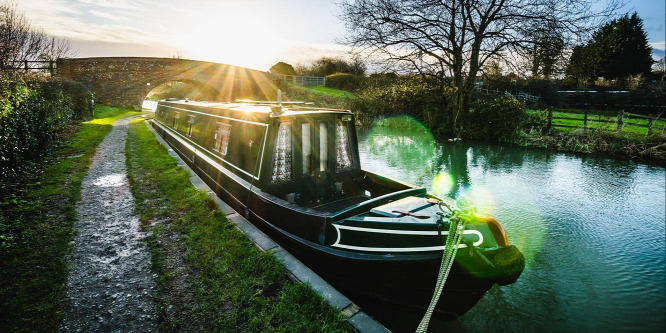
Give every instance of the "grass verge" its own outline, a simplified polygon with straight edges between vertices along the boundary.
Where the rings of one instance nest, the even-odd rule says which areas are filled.
[[[654,134],[650,136],[638,136],[633,134],[612,132],[597,129],[585,131],[579,129],[572,131],[555,131],[549,134],[543,134],[539,131],[522,132],[508,141],[523,147],[530,147],[590,154],[607,155],[625,158],[641,159],[647,161],[666,161],[666,137],[662,134]]]
[[[617,112],[571,109],[555,109],[553,115],[552,126],[557,128],[558,131],[567,132],[575,131],[584,127],[584,112],[588,112],[587,130],[603,130],[611,132],[617,131],[617,120],[618,116]],[[649,120],[630,113],[625,113],[623,121],[624,123],[623,132],[630,135],[645,136],[648,130],[647,128]],[[664,120],[655,120],[652,125],[654,134],[663,133],[665,122]],[[545,118],[546,111],[540,110],[527,110],[528,114],[541,115]],[[570,118],[568,119],[556,119],[558,118]],[[560,126],[570,126],[568,127],[558,127]]]
[[[149,243],[152,253],[153,267],[160,277],[156,296],[161,330],[172,331],[307,332],[354,331],[353,327],[349,324],[317,294],[304,285],[292,283],[288,278],[288,274],[278,261],[269,254],[258,251],[246,236],[236,229],[206,193],[198,190],[191,185],[188,173],[178,166],[142,120],[131,122],[126,149],[129,178],[142,226],[153,230]]]
[[[318,107],[345,109],[349,108],[351,100],[356,97],[351,93],[331,88],[319,86],[317,87],[301,87],[288,82],[282,82],[280,87],[288,100],[296,101],[313,102]]]
[[[8,191],[0,195],[0,290],[0,326],[5,331],[57,331],[62,317],[60,306],[68,271],[66,256],[70,250],[76,213],[75,206],[80,197],[81,182],[87,171],[97,147],[112,128],[112,121],[138,113],[116,108],[99,106],[95,113],[97,118],[82,124],[48,156],[43,159],[32,175],[27,175],[2,187]]]

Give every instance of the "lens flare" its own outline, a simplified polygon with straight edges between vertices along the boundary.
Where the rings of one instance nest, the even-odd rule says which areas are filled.
[[[486,188],[482,187],[467,186],[457,193],[457,200],[462,202],[462,204],[473,205],[480,214],[487,216],[493,216],[497,209],[497,203],[491,191]]]
[[[431,187],[431,192],[438,196],[448,196],[453,188],[454,183],[453,178],[450,174],[446,173],[438,173],[433,179]]]

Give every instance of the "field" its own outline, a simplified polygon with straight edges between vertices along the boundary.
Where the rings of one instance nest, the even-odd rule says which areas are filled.
[[[576,130],[596,129],[607,131],[618,131],[618,125],[619,113],[615,111],[585,110],[572,109],[552,109],[552,127],[565,132],[570,132]],[[648,134],[650,123],[650,117],[628,113],[624,113],[623,119],[622,132],[638,135],[644,135]],[[664,118],[657,119],[653,119],[651,125],[653,134],[663,133],[665,124]],[[548,110],[529,110],[528,113],[540,115],[546,119],[548,118]]]

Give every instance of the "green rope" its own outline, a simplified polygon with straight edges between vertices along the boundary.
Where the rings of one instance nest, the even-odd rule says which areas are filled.
[[[458,247],[462,239],[463,232],[466,224],[472,217],[474,213],[473,205],[464,211],[450,206],[440,200],[439,207],[445,214],[437,213],[441,216],[437,223],[442,223],[442,217],[447,217],[450,223],[449,232],[445,244],[444,252],[441,263],[437,282],[433,296],[427,310],[416,331],[418,333],[426,333],[428,326],[432,315],[440,297],[445,283],[447,279],[456,255]],[[442,207],[447,207],[449,213],[446,213]]]

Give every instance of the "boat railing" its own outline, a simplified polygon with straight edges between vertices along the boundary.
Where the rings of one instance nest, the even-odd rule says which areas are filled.
[[[372,198],[354,205],[330,215],[331,220],[338,220],[350,216],[356,215],[362,212],[367,211],[369,207],[379,206],[383,204],[410,196],[424,195],[427,192],[425,188],[421,187],[409,188],[401,191],[393,192],[374,198]]]

